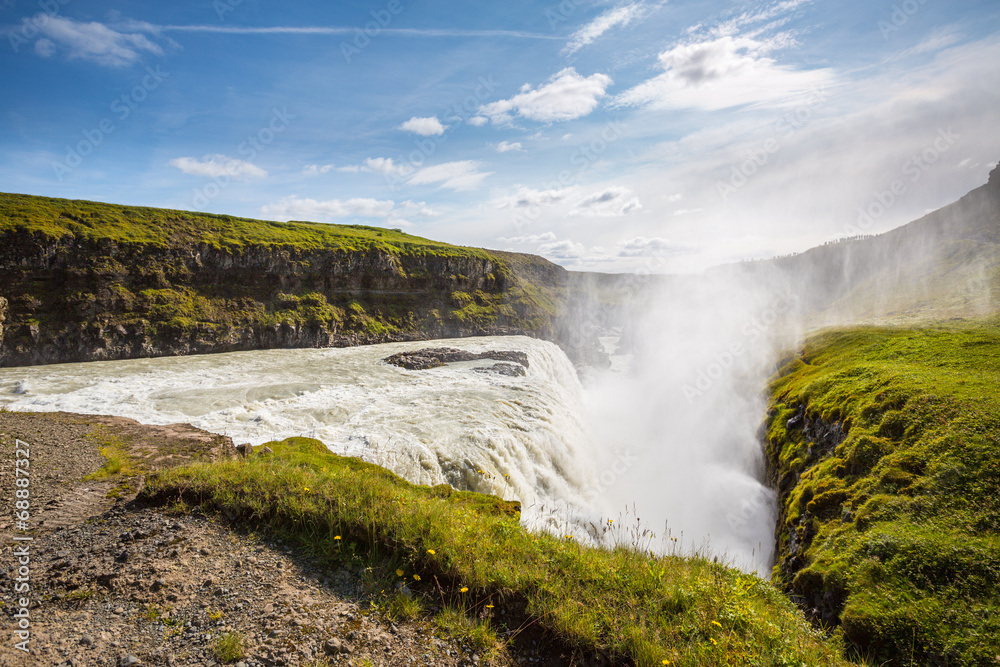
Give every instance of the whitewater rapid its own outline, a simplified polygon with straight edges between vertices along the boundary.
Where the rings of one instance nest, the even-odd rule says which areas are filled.
[[[0,404],[18,411],[61,411],[122,416],[151,424],[186,423],[254,445],[293,436],[309,436],[323,441],[335,453],[357,457],[387,467],[415,484],[443,484],[522,501],[524,523],[562,531],[586,520],[600,521],[589,492],[598,485],[593,443],[584,413],[582,389],[573,366],[556,345],[526,337],[482,337],[440,341],[400,343],[348,348],[276,350],[0,369]],[[524,378],[474,371],[494,363],[488,360],[453,363],[429,370],[409,371],[381,361],[394,353],[444,345],[472,351],[517,350],[526,352],[530,363]]]
[[[719,419],[718,405],[740,413],[739,391],[727,389],[700,407],[669,393],[681,384],[661,367],[652,382],[629,367],[629,355],[612,355],[612,370],[584,373],[584,384],[559,346],[528,337],[482,337],[343,348],[276,350],[0,369],[0,406],[19,411],[60,411],[123,416],[148,424],[185,423],[253,445],[294,436],[316,437],[337,454],[352,456],[383,466],[414,483],[451,486],[521,501],[523,524],[585,541],[670,552],[718,554],[740,568],[767,576],[770,565],[770,535],[774,525],[773,494],[755,478],[759,447],[753,437],[759,406],[747,403],[740,419]],[[397,353],[442,345],[471,351],[514,350],[526,352],[529,362],[524,378],[474,370],[493,365],[491,360],[460,362],[417,372],[387,364],[382,359]],[[612,352],[614,338],[601,341]]]

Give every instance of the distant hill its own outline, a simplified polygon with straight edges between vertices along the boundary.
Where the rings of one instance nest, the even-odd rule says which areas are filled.
[[[902,322],[982,315],[1000,309],[1000,171],[1000,166],[992,171],[987,184],[969,193],[956,202],[908,224],[881,235],[832,243],[789,257],[722,267],[715,271],[745,273],[758,278],[785,284],[804,298],[804,306],[814,325],[829,325],[863,321]]]

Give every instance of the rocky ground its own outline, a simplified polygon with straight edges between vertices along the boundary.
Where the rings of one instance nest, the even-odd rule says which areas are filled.
[[[473,648],[441,632],[430,618],[395,623],[366,597],[366,572],[359,567],[331,570],[279,543],[249,533],[219,517],[138,506],[133,500],[144,478],[140,475],[124,486],[119,479],[92,482],[83,478],[105,465],[97,447],[113,438],[141,463],[145,473],[189,461],[237,455],[230,440],[181,425],[148,428],[130,420],[73,415],[0,412],[0,526],[3,542],[0,600],[8,629],[0,645],[0,665],[236,665],[242,667],[281,665],[414,665],[453,666],[486,664]],[[14,649],[16,556],[13,535],[30,535],[31,654]],[[15,437],[30,443],[32,531],[20,533],[12,523]],[[573,664],[556,655],[521,644],[497,664]],[[242,656],[234,658],[223,653],[220,640],[239,635]]]

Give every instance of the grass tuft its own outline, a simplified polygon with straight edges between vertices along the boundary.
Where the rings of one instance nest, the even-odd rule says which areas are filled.
[[[227,632],[218,636],[215,640],[213,646],[213,653],[220,662],[227,663],[231,663],[243,659],[246,655],[245,641],[241,633],[237,632]]]

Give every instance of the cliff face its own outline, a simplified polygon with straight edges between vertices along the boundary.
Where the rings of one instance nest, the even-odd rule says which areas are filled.
[[[10,366],[288,347],[341,346],[402,340],[501,334],[523,334],[557,340],[566,271],[539,258],[457,248],[386,230],[349,228],[351,244],[326,239],[289,242],[244,240],[223,244],[192,237],[188,230],[150,240],[132,240],[106,232],[86,214],[64,213],[60,200],[43,200],[58,212],[57,222],[69,217],[75,221],[68,229],[52,230],[19,222],[19,212],[0,220],[0,262],[0,366]],[[102,206],[100,216],[109,217],[160,210]],[[22,207],[38,198],[14,197]]]

